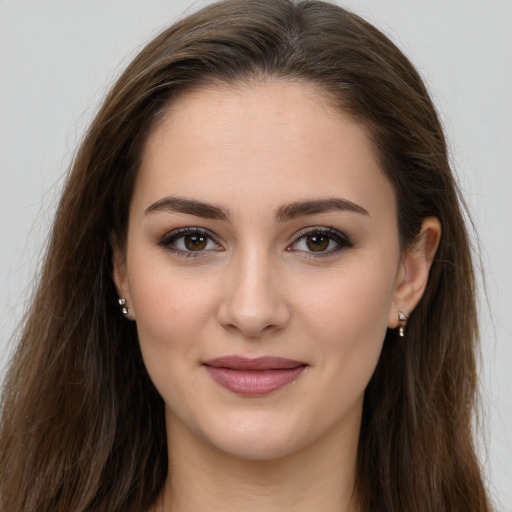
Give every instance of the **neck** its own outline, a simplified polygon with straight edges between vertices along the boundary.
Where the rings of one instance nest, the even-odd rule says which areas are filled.
[[[168,440],[177,440],[169,443],[170,464],[169,477],[154,512],[204,512],[214,510],[225,512],[240,511],[248,512],[264,510],[268,512],[311,512],[321,510],[325,512],[355,512],[357,509],[352,499],[356,464],[358,433],[351,432],[348,436],[336,431],[316,443],[290,455],[276,460],[245,460],[231,456],[200,440],[187,430],[178,422],[168,421]]]

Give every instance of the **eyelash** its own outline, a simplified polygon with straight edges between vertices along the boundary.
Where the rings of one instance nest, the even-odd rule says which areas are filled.
[[[204,237],[207,239],[207,243],[211,241],[218,247],[223,248],[216,240],[215,236],[210,231],[203,228],[195,227],[187,227],[183,228],[177,229],[165,235],[158,243],[158,245],[182,257],[190,258],[189,257],[195,258],[203,256],[206,251],[204,250],[193,251],[182,250],[175,245],[178,240],[187,236],[199,235]]]
[[[295,241],[287,247],[287,251],[294,252],[294,251],[303,252],[305,257],[312,258],[327,257],[344,249],[353,247],[353,244],[349,237],[343,233],[331,227],[323,227],[320,226],[316,227],[308,227],[298,232],[295,236]],[[314,252],[316,251],[303,251],[299,249],[293,249],[292,247],[311,236],[315,235],[319,235],[328,239],[336,243],[338,246],[330,250]]]
[[[313,258],[326,257],[346,248],[354,247],[352,241],[343,233],[331,227],[309,227],[302,230],[295,234],[293,242],[285,249],[290,252],[303,252],[305,257]],[[203,256],[210,251],[222,250],[222,246],[217,241],[215,236],[210,231],[203,228],[195,227],[188,227],[175,230],[165,235],[157,244],[181,257],[191,257],[195,258]],[[310,236],[318,235],[336,243],[338,247],[324,251],[309,251],[292,248]],[[195,251],[191,250],[184,250],[175,246],[176,242],[182,238],[188,236],[198,235],[206,238],[206,244],[212,242],[220,249],[203,249]]]

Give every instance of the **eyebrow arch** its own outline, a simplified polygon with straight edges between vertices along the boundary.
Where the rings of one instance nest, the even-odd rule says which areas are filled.
[[[168,196],[157,201],[144,210],[144,216],[157,212],[182,213],[210,219],[216,219],[226,221],[230,220],[230,211],[224,207],[211,204],[196,200],[173,196]],[[276,212],[276,216],[277,220],[282,222],[304,216],[328,212],[333,210],[344,211],[349,211],[369,216],[369,212],[361,206],[348,200],[341,198],[326,198],[328,199],[311,200],[291,203],[280,207]]]
[[[276,216],[279,221],[285,221],[294,219],[298,217],[323,213],[335,210],[355,212],[364,215],[370,215],[368,211],[361,206],[348,200],[341,198],[329,198],[325,199],[313,200],[308,201],[296,202],[281,207],[276,211]]]
[[[229,220],[230,216],[229,210],[223,207],[210,204],[195,200],[172,196],[168,196],[157,201],[144,210],[144,216],[156,212],[182,213],[210,219]]]

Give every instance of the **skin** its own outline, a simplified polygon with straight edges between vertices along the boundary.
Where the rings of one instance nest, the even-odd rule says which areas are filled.
[[[149,136],[131,204],[126,248],[114,247],[114,278],[119,294],[127,299],[130,319],[136,321],[142,353],[151,378],[165,401],[171,477],[153,510],[336,511],[357,510],[351,499],[364,391],[377,363],[387,329],[398,327],[398,310],[410,313],[421,298],[440,235],[439,221],[426,218],[417,245],[403,254],[399,247],[394,191],[379,166],[371,142],[363,126],[332,109],[312,85],[277,81],[232,87],[209,87],[190,92],[177,99]],[[237,395],[214,382],[202,363],[225,355],[277,356],[300,361],[308,365],[293,383],[262,397]],[[361,211],[334,208],[314,213],[302,212],[282,220],[277,215],[287,204],[340,198],[358,206]],[[230,218],[208,218],[200,210],[186,213],[163,208],[161,201],[169,195],[216,206]],[[198,227],[207,230],[206,244],[194,252],[186,248],[191,239],[170,235],[178,229]],[[317,246],[304,235],[304,229],[330,229],[343,236],[332,239],[320,232]]]

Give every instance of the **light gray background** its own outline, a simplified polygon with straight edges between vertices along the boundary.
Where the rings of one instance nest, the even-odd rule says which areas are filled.
[[[0,378],[3,374],[11,334],[21,318],[55,207],[63,174],[70,163],[76,145],[109,85],[141,47],[171,21],[207,2],[180,0],[0,0]],[[481,370],[483,390],[482,411],[488,427],[483,431],[481,453],[492,491],[502,511],[512,512],[512,258],[512,0],[348,0],[341,3],[370,20],[387,33],[409,56],[426,79],[442,117],[450,143],[453,161],[477,228],[487,292],[480,288],[483,355]]]

